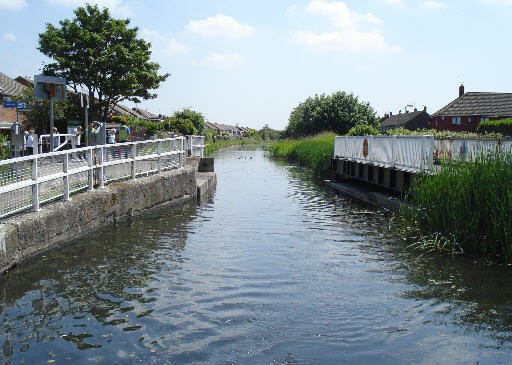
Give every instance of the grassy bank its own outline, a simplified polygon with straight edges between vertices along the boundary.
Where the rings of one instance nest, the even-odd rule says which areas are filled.
[[[263,144],[267,142],[260,139],[249,139],[246,138],[238,140],[233,139],[227,140],[218,140],[214,143],[210,143],[205,146],[204,153],[205,156],[209,156],[212,153],[221,149],[237,145],[259,144]]]
[[[421,237],[419,241],[426,246],[473,253],[488,257],[500,257],[512,262],[512,155],[497,154],[484,157],[475,162],[454,162],[443,165],[441,171],[435,175],[424,175],[414,180],[408,193],[408,199],[417,209],[403,210],[402,219],[409,231]]]
[[[326,133],[310,138],[298,140],[286,140],[277,142],[268,149],[274,157],[284,158],[309,168],[313,171],[315,177],[321,179],[329,178],[332,174],[331,163],[333,157],[334,147],[334,138],[335,134],[331,133]]]

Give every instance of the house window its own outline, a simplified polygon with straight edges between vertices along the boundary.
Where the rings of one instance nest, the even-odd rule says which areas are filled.
[[[489,121],[489,117],[481,117],[480,120],[480,122]]]
[[[460,125],[461,123],[461,117],[452,117],[452,125]]]
[[[444,120],[445,120],[445,116],[442,116],[441,119]]]
[[[468,117],[468,124],[472,122],[472,118],[470,117]]]

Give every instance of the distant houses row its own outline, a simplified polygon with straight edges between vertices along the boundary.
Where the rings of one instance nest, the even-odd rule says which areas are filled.
[[[0,129],[8,130],[17,119],[16,113],[16,109],[12,108],[3,108],[2,102],[11,99],[16,100],[29,87],[34,88],[34,83],[32,79],[20,76],[14,79],[12,79],[0,71]],[[112,116],[128,116],[150,121],[160,121],[166,118],[166,115],[152,113],[146,110],[138,108],[132,108],[118,103],[113,109]],[[248,130],[248,128],[210,122],[206,122],[205,128],[216,131],[218,136],[228,136],[231,138],[237,138],[243,136]],[[25,119],[21,113],[19,116],[21,122]]]
[[[385,132],[390,129],[403,128],[411,130],[415,130],[419,128],[424,128],[440,130],[449,130],[459,132],[476,132],[479,123],[483,121],[512,118],[512,93],[478,92],[469,92],[465,93],[463,84],[459,88],[459,96],[454,100],[430,116],[427,112],[426,106],[423,110],[417,110],[386,114],[380,121],[379,128],[380,132]]]

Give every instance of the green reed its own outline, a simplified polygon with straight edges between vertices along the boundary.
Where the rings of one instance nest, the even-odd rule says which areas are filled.
[[[471,162],[444,162],[438,174],[417,176],[413,181],[407,195],[410,206],[402,209],[401,215],[405,224],[412,230],[424,233],[424,237],[436,237],[436,242],[442,242],[452,250],[475,253],[488,257],[501,257],[508,261],[512,260],[512,154],[492,153]]]
[[[334,147],[334,138],[335,134],[329,133],[324,133],[311,138],[296,140],[282,140],[270,146],[269,150],[273,156],[286,159],[295,162],[312,170],[315,177],[321,179],[329,178],[332,174],[332,162]]]

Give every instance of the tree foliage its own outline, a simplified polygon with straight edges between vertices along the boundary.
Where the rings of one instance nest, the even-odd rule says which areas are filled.
[[[49,100],[34,100],[34,89],[30,87],[26,87],[18,100],[26,103],[30,110],[23,113],[26,119],[24,123],[26,129],[30,128],[34,128],[36,134],[45,134],[49,133],[50,111],[50,104]],[[81,116],[81,109],[68,94],[68,98],[64,101],[60,100],[54,100],[54,115],[55,125],[61,133],[65,133],[65,119],[72,120],[79,120]]]
[[[187,119],[174,117],[169,117],[164,120],[164,124],[168,126],[170,130],[183,135],[193,135],[197,133],[197,131],[192,120]]]
[[[358,97],[344,92],[339,91],[329,95],[315,95],[315,97],[310,97],[293,109],[289,118],[289,123],[285,131],[284,136],[294,138],[313,135],[326,131],[330,131],[344,135],[356,124],[365,124],[377,126],[378,121],[376,117],[376,113],[370,105],[366,102],[359,102]]]
[[[68,83],[76,92],[81,87],[86,87],[89,91],[91,107],[91,118],[105,120],[116,104],[124,100],[138,102],[142,99],[151,99],[157,96],[149,91],[158,88],[161,82],[165,81],[169,74],[158,75],[159,63],[150,62],[150,43],[137,37],[138,27],[129,28],[130,20],[112,19],[107,8],[100,10],[98,6],[87,5],[74,10],[75,18],[71,20],[66,19],[59,22],[60,26],[47,24],[45,33],[39,34],[39,50],[44,54],[55,61],[44,66],[43,74],[65,77]]]
[[[177,111],[172,116],[178,119],[184,119],[188,120],[192,122],[196,132],[200,134],[204,133],[203,132],[204,126],[205,125],[204,121],[204,117],[201,112],[197,112],[189,108],[184,108],[183,110]]]

